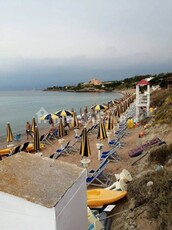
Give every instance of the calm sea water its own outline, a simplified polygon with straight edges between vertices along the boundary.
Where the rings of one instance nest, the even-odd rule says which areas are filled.
[[[37,120],[37,115],[41,113],[45,109],[49,113],[55,112],[62,109],[70,110],[73,108],[79,114],[80,108],[85,109],[83,108],[87,105],[89,109],[93,104],[102,103],[107,103],[108,101],[120,98],[122,95],[119,93],[84,93],[62,92],[49,92],[33,90],[34,91],[0,91],[0,139],[4,137],[6,130],[6,123],[10,122],[14,134],[19,133],[23,133],[25,130],[25,121],[31,121],[34,116]],[[38,127],[46,125],[43,122]]]

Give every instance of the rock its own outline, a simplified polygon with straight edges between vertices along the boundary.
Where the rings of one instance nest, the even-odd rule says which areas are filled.
[[[159,172],[163,170],[163,166],[161,165],[156,165],[155,170],[157,172]]]
[[[148,187],[153,185],[153,181],[149,181],[147,184]]]
[[[130,201],[129,208],[130,210],[134,210],[135,206],[135,199],[131,199]]]
[[[168,166],[172,165],[172,159],[169,159],[167,163],[167,165],[170,165]]]
[[[124,228],[124,230],[128,230],[130,226],[128,223],[125,223]]]
[[[135,215],[134,212],[132,212],[129,214],[129,218],[133,219]]]

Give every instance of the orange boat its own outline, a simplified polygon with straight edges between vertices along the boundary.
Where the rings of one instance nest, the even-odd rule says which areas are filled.
[[[101,206],[106,204],[110,204],[121,199],[127,195],[127,191],[117,191],[113,190],[97,189],[93,189],[91,190],[87,190],[87,204],[89,207],[94,206]]]

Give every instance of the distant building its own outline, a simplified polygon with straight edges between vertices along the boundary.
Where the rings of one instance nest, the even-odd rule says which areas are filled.
[[[89,85],[101,85],[102,83],[102,81],[94,78],[95,79],[92,79],[89,81]]]

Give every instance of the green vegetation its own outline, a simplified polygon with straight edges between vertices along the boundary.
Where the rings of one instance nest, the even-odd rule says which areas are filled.
[[[64,86],[57,86],[49,87],[46,89],[44,90],[53,91],[87,91],[92,90],[90,91],[96,90],[94,91],[99,90],[107,91],[120,90],[130,88],[135,88],[136,83],[143,79],[148,78],[152,79],[149,81],[151,86],[154,85],[160,85],[161,88],[166,88],[167,86],[167,78],[171,76],[172,76],[172,73],[159,73],[161,74],[149,75],[137,75],[133,77],[129,78],[125,78],[124,80],[118,80],[120,81],[115,80],[102,82],[102,85],[91,85],[84,83],[78,83],[77,85],[71,86],[68,85]]]
[[[151,106],[155,108],[156,108],[153,115],[154,115],[154,124],[167,124],[171,125],[172,123],[172,97],[171,90],[167,89],[164,89],[156,91],[152,94],[151,95]]]

